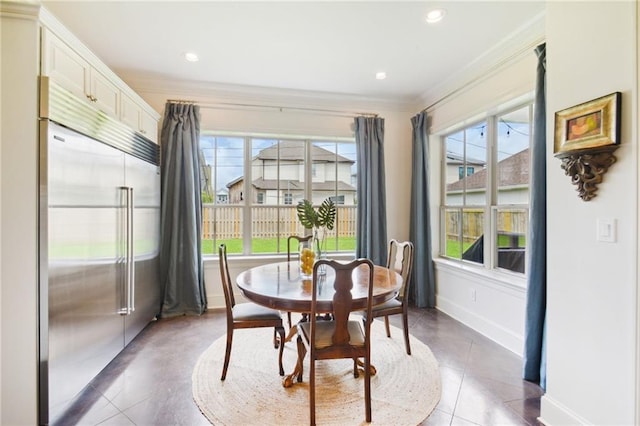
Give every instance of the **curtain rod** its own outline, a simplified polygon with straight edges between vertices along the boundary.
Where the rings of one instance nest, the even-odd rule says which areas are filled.
[[[239,109],[252,108],[259,109],[276,110],[280,112],[291,111],[296,111],[308,113],[319,113],[325,115],[343,117],[355,117],[359,116],[372,117],[378,117],[380,114],[328,109],[300,107],[292,107],[268,105],[252,104],[227,102],[205,103],[200,103],[196,101],[184,100],[176,100],[168,99],[167,102],[194,104],[206,109]]]
[[[507,64],[525,55],[545,41],[544,36],[529,43],[513,54],[505,58],[488,69],[480,75],[468,81],[461,86],[443,96],[428,106],[421,110],[421,112],[426,112],[459,93],[464,91],[492,75]]]
[[[189,100],[173,99],[167,99],[166,103],[174,103],[193,104],[197,104],[197,102]]]

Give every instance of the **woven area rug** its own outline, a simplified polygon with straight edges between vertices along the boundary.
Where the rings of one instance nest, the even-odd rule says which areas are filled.
[[[224,357],[226,336],[219,337],[201,356],[193,370],[193,398],[203,414],[213,425],[309,425],[309,368],[308,357],[305,358],[303,381],[288,389],[282,386],[282,378],[278,375],[277,358],[278,352],[271,344],[273,329],[235,330],[230,363],[225,382],[220,380]],[[372,323],[372,362],[378,373],[371,377],[372,395],[372,423],[382,425],[417,425],[428,417],[439,401],[441,393],[441,381],[437,362],[428,346],[411,336],[412,355],[408,356],[405,351],[402,330],[392,327],[390,339],[386,337],[383,321],[377,320]],[[357,379],[352,376],[352,360],[316,361],[316,424],[353,425],[365,424],[364,383],[362,374]],[[295,340],[285,344],[283,363],[286,374],[292,373],[297,357]]]

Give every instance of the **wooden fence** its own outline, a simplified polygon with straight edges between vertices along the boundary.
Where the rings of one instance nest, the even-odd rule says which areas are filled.
[[[462,226],[462,230],[463,242],[468,243],[473,242],[484,233],[484,227],[485,215],[483,209],[467,209],[461,212],[461,209],[447,209],[445,218],[447,239],[458,240]],[[528,213],[526,209],[500,209],[497,214],[497,230],[499,234],[510,234],[525,235],[527,231],[527,219]]]
[[[284,235],[304,235],[304,229],[299,223],[295,206],[279,207],[272,206],[266,207],[252,206],[251,210],[252,222],[251,226],[252,232],[252,238],[273,238]],[[203,239],[213,239],[222,240],[242,238],[243,234],[243,206],[225,206],[210,204],[203,204]],[[329,234],[336,234],[342,237],[356,237],[356,206],[338,206],[334,231]]]

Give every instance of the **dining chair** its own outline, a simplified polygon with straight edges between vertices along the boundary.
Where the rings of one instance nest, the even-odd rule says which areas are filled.
[[[365,316],[366,321],[368,317],[372,319],[379,317],[384,317],[386,331],[387,337],[390,337],[389,315],[402,314],[406,353],[411,356],[408,325],[408,307],[409,291],[413,260],[413,255],[414,249],[413,244],[409,241],[401,242],[391,239],[389,245],[387,268],[394,270],[401,275],[403,282],[396,297],[389,300],[382,304],[373,307],[371,316]]]
[[[312,237],[312,235],[304,236],[290,235],[287,239],[287,261],[291,263],[291,241],[295,239],[297,243],[296,246],[297,251],[301,242],[305,242],[309,241]],[[292,325],[291,313],[290,310],[287,314],[288,324],[290,330]]]
[[[274,332],[273,343],[275,348],[279,348],[279,357],[278,359],[280,376],[284,376],[284,371],[282,361],[285,335],[282,318],[279,311],[250,302],[236,304],[228,267],[226,244],[219,245],[219,261],[220,271],[225,300],[226,309],[227,329],[226,349],[221,380],[225,380],[230,358],[234,330],[239,329],[267,327],[274,327]]]
[[[302,381],[304,355],[309,351],[310,361],[309,397],[310,401],[310,424],[315,426],[315,361],[320,360],[352,358],[354,362],[353,373],[355,378],[359,376],[357,358],[364,358],[365,415],[366,422],[371,422],[371,400],[370,321],[352,320],[349,316],[353,309],[351,290],[354,284],[353,278],[354,270],[362,265],[363,269],[355,273],[362,274],[368,274],[368,282],[373,284],[373,273],[374,267],[371,261],[367,259],[358,259],[345,264],[332,260],[319,260],[314,264],[313,275],[311,312],[309,321],[298,324],[298,337],[297,341],[298,357],[298,382]],[[333,299],[332,320],[322,320],[317,317],[317,296],[322,287],[331,284],[335,289],[335,295]],[[335,283],[326,283],[327,275],[318,275],[318,268],[323,266],[334,269],[335,273]],[[369,285],[366,308],[367,316],[371,318],[373,285]]]

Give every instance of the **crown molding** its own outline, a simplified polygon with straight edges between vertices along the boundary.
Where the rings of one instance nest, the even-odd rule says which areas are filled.
[[[37,0],[10,1],[2,0],[0,3],[0,16],[21,19],[38,20],[41,6],[41,2]]]
[[[478,57],[469,62],[466,67],[453,74],[439,85],[428,89],[421,94],[418,99],[423,108],[429,108],[439,103],[462,89],[469,88],[491,76],[522,58],[526,55],[532,53],[534,48],[545,40],[545,10],[536,15],[493,47]]]
[[[415,112],[415,102],[383,98],[364,97],[360,96],[334,93],[272,88],[256,86],[225,84],[199,81],[179,80],[165,76],[144,74],[120,70],[119,73],[125,81],[141,95],[163,95],[171,99],[177,98],[205,103],[217,102],[236,103],[248,103],[258,105],[271,106],[275,104],[291,108],[346,108],[360,111],[364,113],[378,113],[382,111],[401,112]]]

